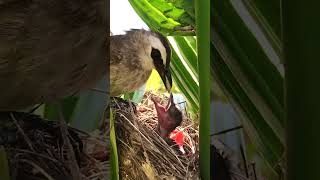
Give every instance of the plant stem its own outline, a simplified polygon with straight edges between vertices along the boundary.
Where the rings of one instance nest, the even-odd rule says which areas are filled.
[[[210,77],[211,73],[210,72],[210,0],[196,0],[195,3],[196,23],[197,45],[198,57],[199,79],[199,86],[200,108],[200,162],[200,172],[201,178],[206,180],[210,179],[210,90],[211,86]]]
[[[320,25],[318,22],[320,18],[320,1],[287,0],[283,0],[282,5],[283,9],[282,13],[283,17],[283,34],[285,65],[286,87],[286,103],[287,147],[287,180],[313,180],[320,179],[319,167],[320,157],[320,135],[319,131],[320,123],[320,85],[319,81],[320,73],[320,48],[319,44],[320,40]]]

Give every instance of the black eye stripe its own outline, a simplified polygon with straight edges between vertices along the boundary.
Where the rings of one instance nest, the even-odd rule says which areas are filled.
[[[167,57],[165,58],[167,58],[167,62],[165,63],[170,64],[171,54],[171,50],[169,42],[166,37],[161,34],[162,33],[157,32],[156,33],[158,36],[160,40],[164,46],[166,50]]]
[[[154,58],[161,59],[161,54],[159,50],[154,48],[152,48],[151,54],[152,58]]]
[[[163,66],[163,62],[160,51],[158,49],[152,48],[151,55],[152,59],[153,59],[155,64],[162,64]]]
[[[164,64],[163,65],[163,60],[161,54],[159,50],[155,48],[152,48],[151,55],[152,58],[155,66],[156,68],[157,69],[161,71],[161,72],[165,72],[166,70],[166,68]]]

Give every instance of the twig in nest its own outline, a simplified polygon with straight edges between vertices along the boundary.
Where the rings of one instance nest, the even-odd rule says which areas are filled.
[[[138,106],[144,109],[143,113],[132,114],[132,107],[128,104],[122,104],[118,106],[115,106],[114,112],[116,120],[115,120],[117,131],[118,148],[120,152],[120,172],[123,179],[129,179],[153,177],[157,179],[170,178],[174,175],[175,179],[197,179],[199,174],[198,169],[198,153],[192,154],[191,156],[181,155],[175,151],[174,147],[170,147],[154,130],[157,124],[157,120],[156,111],[148,103],[148,99],[153,95],[150,93],[146,93],[142,102]],[[187,129],[188,134],[186,138],[189,139],[197,138],[197,131],[191,127],[191,120],[181,125],[182,129]],[[166,98],[156,97],[162,100]]]
[[[42,168],[36,164],[31,161],[22,159],[21,159],[18,161],[24,162],[32,166],[37,170],[49,180],[54,180],[54,178],[53,178]]]
[[[15,149],[15,151],[27,154],[32,154],[33,156],[37,156],[43,158],[54,162],[60,165],[63,165],[63,163],[54,158],[44,155],[39,153],[26,150],[22,149]]]
[[[68,160],[71,163],[68,163],[72,178],[75,180],[79,180],[80,178],[80,170],[77,163],[75,156],[75,153],[72,146],[70,141],[68,137],[69,137],[68,128],[64,118],[63,112],[61,106],[61,104],[57,103],[58,110],[61,124],[60,130],[61,128],[61,133],[63,142],[64,142],[61,149],[62,149],[62,155],[63,153],[63,149],[65,149],[67,154]],[[65,145],[66,147],[63,146]]]
[[[11,118],[17,127],[19,132],[20,132],[26,142],[31,150],[35,152],[35,150],[32,145],[31,141],[26,135],[23,130],[20,126],[17,120],[14,116],[12,112],[11,111],[10,116]]]

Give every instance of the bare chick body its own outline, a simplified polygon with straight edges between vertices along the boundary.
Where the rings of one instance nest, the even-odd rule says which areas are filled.
[[[110,96],[117,96],[126,93],[132,92],[138,89],[146,83],[153,69],[156,69],[163,81],[168,91],[170,91],[172,83],[169,67],[171,55],[170,47],[168,41],[161,35],[157,33],[144,30],[133,30],[124,35],[111,36],[110,43],[111,54],[110,67]]]
[[[171,132],[177,127],[181,125],[183,119],[182,114],[182,112],[177,108],[175,103],[174,102],[173,96],[171,92],[168,102],[168,103],[165,107],[160,104],[154,99],[153,98],[151,99],[154,103],[158,118],[158,120],[157,131],[162,138],[168,138]]]
[[[103,77],[107,70],[107,62],[108,52],[107,33],[109,28],[108,21],[108,9],[106,0],[47,0],[43,1],[37,0],[8,0],[0,3],[0,101],[0,111],[17,110],[31,106],[38,103],[47,102],[75,94],[82,90],[94,85],[95,82]]]

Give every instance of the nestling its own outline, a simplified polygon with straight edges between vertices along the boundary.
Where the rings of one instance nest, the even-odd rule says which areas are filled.
[[[168,103],[165,107],[156,102],[155,99],[152,98],[153,103],[154,101],[156,112],[157,110],[158,122],[157,131],[160,135],[160,136],[164,138],[168,138],[170,134],[175,128],[181,124],[183,118],[182,117],[182,113],[176,106],[174,102],[172,93],[171,93],[169,98]]]
[[[111,47],[110,72],[110,96],[117,96],[126,93],[132,92],[138,89],[146,83],[154,68],[159,74],[166,88],[169,92],[171,91],[172,81],[170,69],[171,50],[169,43],[166,38],[159,33],[144,30],[133,30],[129,31],[124,35],[119,35],[111,36],[110,43]]]
[[[84,89],[89,88],[99,80],[107,73],[108,42],[109,20],[108,0],[47,0],[43,1],[29,0],[7,0],[0,2],[0,82],[1,86],[0,101],[0,111],[10,111],[19,110],[39,103],[53,101],[60,98],[73,95]]]

